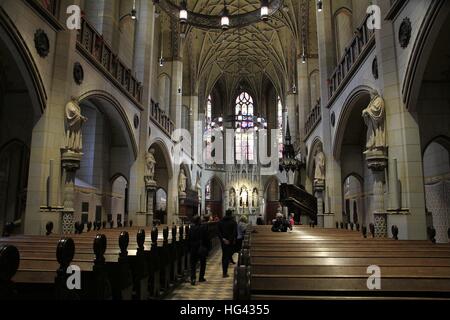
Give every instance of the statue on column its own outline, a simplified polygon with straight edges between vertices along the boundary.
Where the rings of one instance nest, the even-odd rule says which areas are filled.
[[[258,196],[259,198],[258,191],[256,188],[253,190],[252,197],[252,206],[253,208],[257,208],[259,205],[259,201]]]
[[[65,149],[72,152],[77,153],[82,153],[82,127],[84,123],[88,120],[86,117],[82,116],[80,107],[76,98],[72,97],[72,98],[67,104],[65,108],[66,126],[66,134]]]
[[[374,151],[380,150],[384,150],[386,146],[385,121],[386,117],[385,104],[383,98],[376,92],[371,92],[371,101],[368,107],[364,109],[362,115],[364,119],[365,123],[367,127],[367,136],[366,149],[365,154]]]
[[[229,196],[230,200],[229,198],[229,207],[234,208],[236,207],[236,193],[234,188],[233,187],[230,191]]]
[[[154,178],[155,172],[155,167],[156,161],[154,155],[155,151],[152,147],[146,154],[146,158],[145,175],[144,177],[146,185],[151,185],[155,184]]]
[[[185,195],[186,194],[187,184],[186,186],[187,178],[187,177],[185,173],[184,169],[182,169],[180,170],[179,181],[179,192],[181,195]]]
[[[325,155],[321,149],[320,151],[318,151],[315,157],[315,167],[314,182],[316,185],[319,184],[323,184],[325,180],[325,170],[326,162]]]
[[[200,176],[197,176],[196,184],[195,186],[198,196],[199,201],[201,202],[202,198],[202,192],[200,180]]]

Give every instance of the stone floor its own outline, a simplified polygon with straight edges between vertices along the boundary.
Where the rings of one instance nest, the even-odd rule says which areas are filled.
[[[167,300],[232,300],[233,296],[233,280],[234,266],[230,264],[229,273],[230,277],[224,279],[222,276],[222,268],[221,263],[222,253],[220,249],[212,253],[208,261],[205,278],[208,280],[204,283],[197,283],[194,287],[188,282],[181,285],[170,294],[167,298]],[[237,261],[237,255],[234,256],[234,261]]]

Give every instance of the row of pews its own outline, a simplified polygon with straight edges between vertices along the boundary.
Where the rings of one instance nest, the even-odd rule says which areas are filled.
[[[234,288],[234,299],[239,300],[324,300],[343,299],[356,300],[379,299],[450,299],[450,244],[436,244],[431,241],[401,241],[387,238],[377,239],[348,229],[319,229],[311,227],[296,227],[292,233],[272,233],[270,227],[260,226],[248,229],[235,273]]]
[[[176,285],[184,281],[189,265],[188,243],[189,225],[181,226],[160,226],[161,231],[156,227],[149,229],[141,229],[137,227],[101,229],[98,225],[93,231],[75,234],[68,238],[64,238],[51,234],[44,236],[17,236],[0,238],[0,299],[27,299],[96,300],[133,300],[160,299],[173,290]],[[212,223],[209,227],[212,238],[216,231],[216,225]],[[75,278],[78,270],[81,277]]]

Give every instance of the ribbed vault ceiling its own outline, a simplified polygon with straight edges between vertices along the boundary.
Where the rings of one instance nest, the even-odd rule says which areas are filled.
[[[189,91],[197,93],[201,91],[206,93],[211,91],[220,78],[220,83],[225,83],[227,91],[231,92],[244,80],[252,86],[255,92],[261,91],[262,79],[266,77],[271,80],[278,92],[282,95],[287,91],[294,80],[296,75],[296,57],[301,51],[304,43],[310,53],[315,50],[314,40],[316,35],[311,35],[311,27],[315,27],[315,16],[310,19],[315,9],[314,0],[284,0],[283,9],[279,11],[267,22],[260,22],[243,28],[233,29],[224,32],[220,30],[203,30],[189,26],[185,32],[186,36],[183,42],[183,58],[185,65],[185,72],[189,72]],[[197,13],[211,15],[220,15],[223,9],[223,0],[188,0],[188,9]],[[226,0],[227,6],[231,14],[236,15],[260,9],[260,0]]]

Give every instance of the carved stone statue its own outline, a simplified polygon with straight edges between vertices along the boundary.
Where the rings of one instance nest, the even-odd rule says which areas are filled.
[[[200,176],[197,176],[197,178],[195,188],[198,194],[199,198],[200,202],[202,198],[202,191],[201,187]]]
[[[315,159],[315,168],[314,181],[315,183],[319,183],[324,182],[325,178],[325,165],[326,167],[325,154],[322,152],[324,151],[320,151],[316,154]]]
[[[146,157],[145,176],[145,180],[146,184],[151,184],[153,181],[154,183],[155,167],[156,161],[154,156],[155,150],[152,148],[147,152]]]
[[[252,197],[252,206],[253,208],[257,208],[259,205],[259,199],[258,199],[259,197],[257,189],[256,188],[253,190]]]
[[[376,150],[383,150],[386,146],[385,123],[386,114],[385,109],[385,105],[384,101],[382,97],[376,93],[371,94],[372,99],[368,107],[364,110],[362,115],[364,119],[365,123],[367,127],[367,138],[366,149],[365,153]]]
[[[82,153],[82,127],[84,123],[88,120],[86,117],[82,116],[80,107],[76,98],[72,98],[67,104],[65,108],[66,124],[66,134],[65,149],[72,152],[77,153]]]
[[[243,208],[248,208],[249,201],[249,197],[248,192],[246,188],[242,188],[241,190],[240,197],[240,206]]]
[[[229,207],[234,208],[236,207],[236,193],[233,187],[230,191],[229,196]]]
[[[179,190],[180,194],[185,194],[186,192],[187,184],[187,177],[185,173],[184,169],[182,169],[180,170],[179,181]]]

